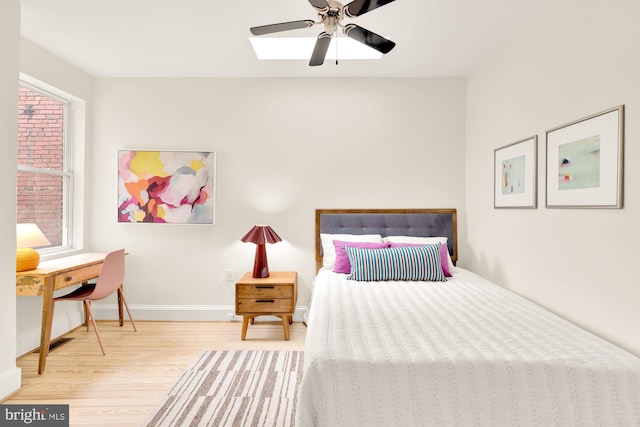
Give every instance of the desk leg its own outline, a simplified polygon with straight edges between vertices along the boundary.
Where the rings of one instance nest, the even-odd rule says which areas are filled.
[[[83,312],[84,316],[83,318],[84,320],[82,325],[86,327],[87,333],[89,330],[89,315],[86,304],[82,303],[83,308]],[[87,282],[83,282],[82,285],[83,286],[89,283]]]
[[[88,312],[86,304],[83,303],[83,312],[84,316],[83,318],[84,320],[82,325],[86,327],[87,333],[89,330],[89,312]]]
[[[51,276],[46,279],[43,291],[43,306],[42,315],[41,336],[38,371],[38,374],[42,374],[45,370],[46,358],[48,354],[50,345],[51,333],[53,317],[52,315],[53,305],[52,298],[53,300],[53,289],[54,285],[53,280],[53,276]]]
[[[118,312],[119,316],[119,325],[121,328],[124,324],[123,306],[122,291],[122,283],[117,293]]]

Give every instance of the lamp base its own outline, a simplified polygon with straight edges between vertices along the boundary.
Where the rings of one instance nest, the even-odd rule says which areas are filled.
[[[36,268],[39,264],[40,260],[40,256],[38,252],[34,249],[30,248],[18,248],[16,251],[16,272],[31,270]]]
[[[253,273],[252,278],[264,278],[269,277],[269,274],[267,258],[265,244],[257,244],[256,247],[256,251],[255,255]]]

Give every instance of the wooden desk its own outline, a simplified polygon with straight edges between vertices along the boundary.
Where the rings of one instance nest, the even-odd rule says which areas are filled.
[[[45,369],[45,363],[51,337],[51,330],[52,324],[51,314],[54,291],[94,279],[99,276],[106,253],[84,253],[42,262],[36,269],[16,273],[16,296],[43,296],[43,301],[41,335],[39,359],[38,374],[42,374]],[[120,327],[123,325],[122,301],[118,297]],[[85,322],[87,321],[85,312]]]

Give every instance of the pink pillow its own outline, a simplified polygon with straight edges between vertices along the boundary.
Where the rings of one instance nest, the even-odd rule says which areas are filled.
[[[333,240],[336,256],[333,272],[340,273],[349,274],[351,270],[351,267],[348,256],[344,248],[346,246],[358,248],[373,249],[390,248],[390,243],[364,242],[352,242]]]
[[[446,277],[452,277],[449,266],[449,257],[448,248],[446,244],[440,242],[440,252],[442,268],[444,273]],[[422,246],[426,246],[426,244],[401,243],[391,242],[389,247],[399,247]]]

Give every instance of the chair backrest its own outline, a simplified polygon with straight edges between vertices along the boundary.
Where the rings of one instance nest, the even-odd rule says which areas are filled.
[[[98,300],[107,297],[116,291],[120,286],[123,283],[125,271],[125,249],[115,251],[111,252],[106,255],[100,274],[97,280],[95,288],[91,295],[86,298],[90,300]]]

